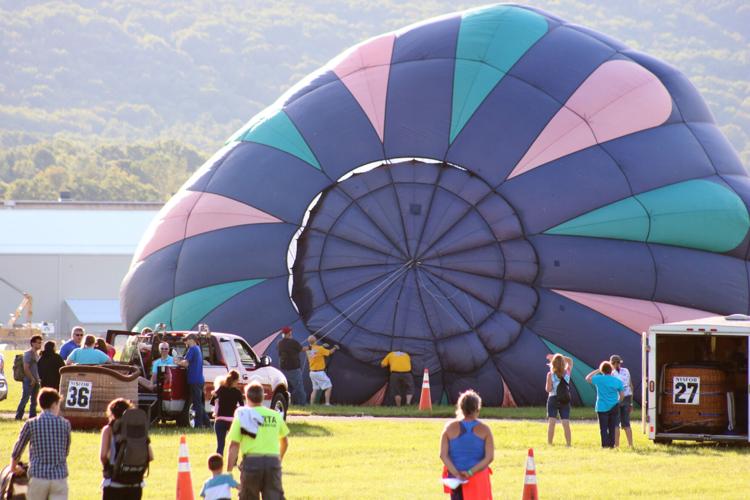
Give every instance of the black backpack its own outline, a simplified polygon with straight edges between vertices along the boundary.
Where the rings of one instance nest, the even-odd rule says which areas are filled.
[[[13,376],[14,380],[20,382],[24,380],[25,374],[23,364],[23,354],[17,354],[14,359],[13,366]]]
[[[132,408],[125,411],[122,416],[114,422],[112,431],[114,436],[115,452],[115,459],[110,470],[110,477],[112,481],[123,484],[140,484],[149,467],[149,455],[148,451],[150,442],[148,434],[148,419],[146,414],[142,409]]]
[[[563,376],[559,381],[556,391],[556,399],[558,404],[564,405],[569,404],[571,400],[571,396],[569,384]]]

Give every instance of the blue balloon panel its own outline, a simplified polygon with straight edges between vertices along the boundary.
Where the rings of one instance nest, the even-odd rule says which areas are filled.
[[[299,341],[312,334],[321,342],[342,347],[327,360],[335,403],[361,404],[379,401],[389,377],[380,360],[394,349],[410,353],[415,383],[429,370],[432,401],[455,402],[463,390],[476,389],[488,405],[542,405],[548,355],[558,351],[574,359],[573,403],[592,405],[595,393],[582,377],[614,352],[626,358],[636,387],[640,378],[640,318],[664,318],[663,308],[688,318],[750,311],[750,176],[696,89],[678,69],[605,35],[532,7],[493,5],[429,20],[365,41],[336,57],[247,123],[185,185],[163,209],[145,235],[121,290],[122,315],[130,329],[164,319],[187,329],[206,321],[214,331],[235,333],[275,354],[278,329],[291,324]]]

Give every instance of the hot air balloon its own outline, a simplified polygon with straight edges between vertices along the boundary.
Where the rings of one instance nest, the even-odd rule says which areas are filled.
[[[311,334],[340,347],[327,368],[334,385],[333,402],[359,404],[372,400],[388,380],[378,361],[392,349],[411,353],[415,378],[429,368],[433,400],[453,402],[461,390],[474,387],[489,406],[543,404],[547,354],[558,351],[574,358],[573,402],[592,405],[595,394],[582,375],[613,353],[621,354],[639,386],[640,334],[651,324],[716,314],[749,313],[748,245],[750,178],[695,88],[680,71],[609,37],[528,6],[497,5],[440,17],[365,41],[331,60],[242,127],[167,203],[143,238],[121,289],[122,314],[129,329],[165,322],[173,329],[192,329],[205,322],[214,330],[240,334],[259,350],[270,349],[280,326],[290,324],[299,340]]]

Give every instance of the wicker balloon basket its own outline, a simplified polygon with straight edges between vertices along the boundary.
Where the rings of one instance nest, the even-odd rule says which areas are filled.
[[[726,370],[717,364],[668,364],[663,366],[660,418],[664,432],[718,434],[727,431],[729,420],[727,399],[731,390],[729,385],[730,377]]]
[[[137,405],[138,399],[138,384],[139,370],[135,367],[127,365],[116,365],[78,365],[61,367],[60,392],[62,398],[60,414],[71,422],[73,429],[88,429],[101,427],[107,422],[106,409],[109,403],[115,398],[125,398]]]

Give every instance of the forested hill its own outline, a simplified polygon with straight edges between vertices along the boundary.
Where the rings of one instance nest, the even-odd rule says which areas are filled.
[[[419,20],[485,3],[438,0],[289,0],[277,1],[161,0],[86,0],[46,1],[0,0],[0,198],[56,199],[58,190],[71,190],[77,199],[167,199],[197,166],[246,120],[276,99],[287,88],[349,46],[367,38]],[[750,3],[746,0],[698,1],[692,0],[533,1],[537,7],[601,31],[667,61],[686,73],[706,98],[725,134],[740,152],[746,166],[750,166]]]

